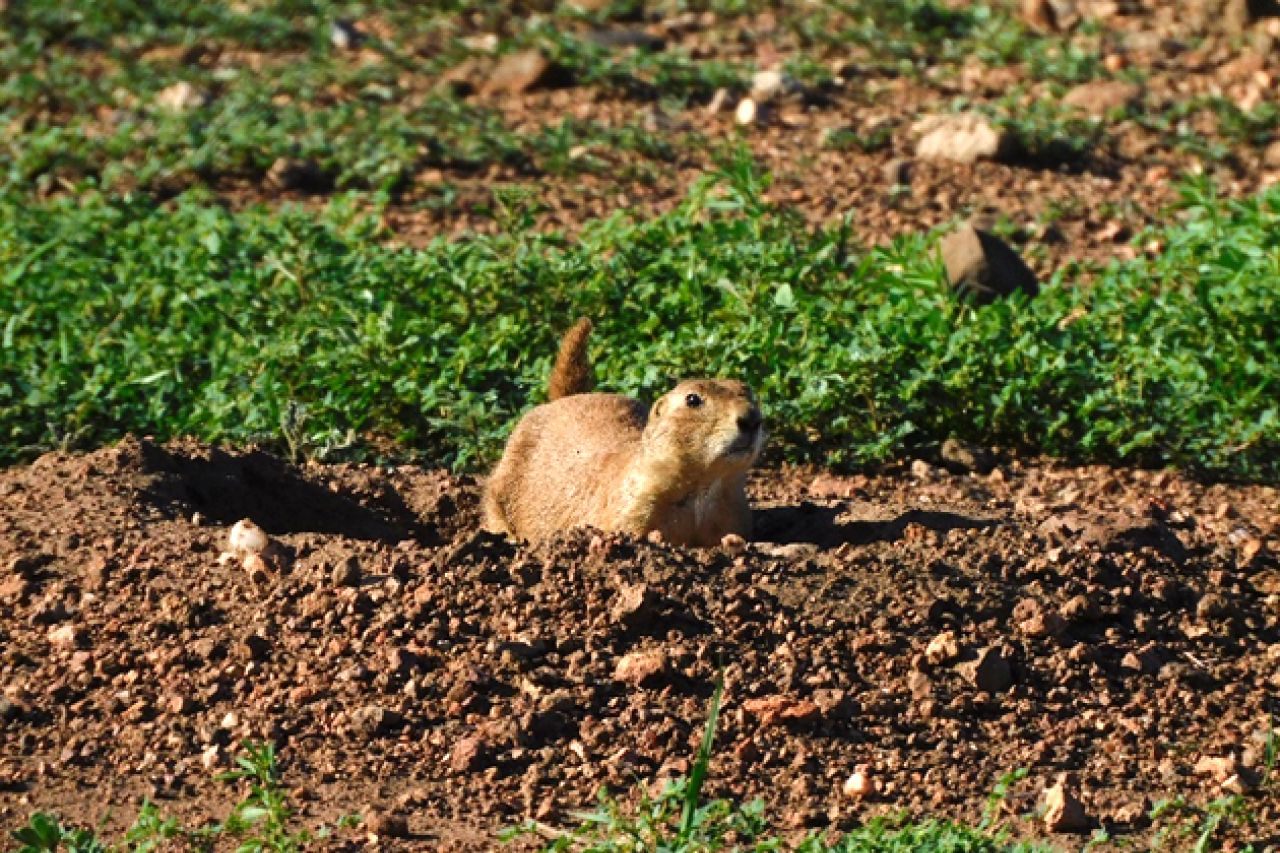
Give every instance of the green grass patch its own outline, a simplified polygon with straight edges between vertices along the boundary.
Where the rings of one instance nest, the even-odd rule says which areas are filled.
[[[756,65],[748,60],[694,56],[674,45],[659,50],[607,47],[592,40],[591,30],[636,27],[647,7],[629,0],[590,13],[564,2],[524,16],[473,0],[433,4],[320,0],[236,4],[175,0],[160,6],[123,0],[27,0],[6,10],[0,42],[0,183],[12,191],[75,192],[87,186],[115,192],[137,189],[169,196],[188,187],[260,181],[277,158],[310,158],[334,187],[398,191],[425,168],[470,172],[493,165],[524,174],[569,175],[612,168],[597,158],[567,156],[577,148],[614,149],[655,168],[672,161],[680,144],[697,149],[697,137],[647,131],[640,121],[614,127],[587,121],[565,121],[518,133],[486,99],[466,99],[440,84],[440,74],[484,53],[468,37],[491,36],[497,53],[537,46],[580,86],[677,110],[708,99],[720,88],[743,92]],[[857,53],[857,62],[892,73],[954,75],[975,56],[990,64],[1024,63],[1031,78],[1067,85],[1099,74],[1098,38],[1086,25],[1074,37],[1032,34],[1003,3],[974,3],[961,9],[933,0],[886,4],[872,0],[771,4],[719,0],[703,3],[669,3],[648,12],[672,15],[709,12],[715,38],[733,42],[736,18],[770,9],[801,50],[786,61],[789,72],[817,91],[831,84],[830,62]],[[330,27],[341,19],[373,24],[361,50],[341,50],[330,43]],[[192,85],[202,100],[176,112],[158,105],[157,95],[180,82]],[[1244,136],[1258,137],[1272,126],[1269,115],[1228,117]],[[483,84],[487,60],[482,60],[464,82]],[[1034,147],[1034,128],[1022,128]]]
[[[597,158],[568,156],[577,147],[619,151],[657,164],[674,158],[671,140],[634,122],[618,126],[570,119],[516,131],[492,105],[467,100],[440,83],[440,75],[472,54],[455,28],[465,9],[313,2],[251,6],[176,0],[162,9],[130,2],[62,3],[34,0],[14,7],[0,37],[0,184],[18,192],[35,188],[45,193],[96,187],[111,191],[144,190],[169,194],[195,185],[262,179],[277,158],[309,158],[336,188],[398,190],[420,170],[439,167],[466,173],[495,164],[523,174],[571,175],[610,168]],[[679,102],[740,81],[740,74],[720,62],[696,62],[678,52],[613,52],[535,18],[516,20],[518,30],[501,41],[501,51],[536,44],[572,73],[577,83]],[[391,24],[395,38],[368,38],[363,52],[341,51],[329,43],[332,22],[363,13]],[[164,106],[158,96],[179,82],[190,85],[199,98],[178,111]],[[463,78],[474,87],[485,80],[482,66]]]
[[[490,164],[527,174],[570,174],[604,170],[590,159],[567,156],[577,146],[594,146],[653,159],[671,159],[671,143],[635,124],[614,127],[568,118],[521,134],[508,127],[497,111],[436,91],[410,92],[397,82],[398,68],[388,63],[349,73],[322,54],[262,75],[244,71],[184,73],[183,78],[207,96],[205,102],[181,112],[156,106],[156,94],[175,81],[175,76],[139,68],[115,74],[121,86],[110,103],[81,105],[63,121],[33,121],[29,117],[37,107],[20,108],[18,100],[39,101],[40,95],[22,88],[23,77],[12,77],[8,88],[15,91],[0,124],[29,126],[22,132],[0,137],[0,154],[6,155],[0,181],[18,191],[33,184],[46,190],[97,187],[116,190],[134,188],[169,191],[228,178],[260,180],[279,157],[309,158],[339,188],[398,189],[420,169],[439,167],[468,173]],[[321,96],[327,85],[346,89],[341,98]]]
[[[771,826],[761,799],[739,804],[723,799],[705,800],[703,791],[712,758],[715,731],[721,707],[723,680],[718,681],[713,693],[702,740],[688,776],[668,781],[655,796],[642,785],[637,785],[638,803],[630,807],[604,789],[598,793],[598,808],[578,815],[582,823],[575,829],[561,833],[532,821],[501,833],[506,842],[519,837],[540,836],[547,840],[544,853],[573,850],[579,853],[637,853],[656,850],[665,853],[713,853],[726,850],[755,852],[789,850],[798,853],[1049,853],[1053,847],[1010,841],[1006,831],[994,826],[991,817],[1008,792],[1009,783],[1026,775],[1020,771],[1001,781],[991,795],[988,814],[977,827],[947,820],[912,821],[905,813],[892,818],[876,817],[832,842],[826,834],[813,832],[788,840]]]
[[[311,847],[330,836],[334,829],[359,824],[360,818],[354,815],[342,816],[334,827],[324,826],[315,831],[292,828],[294,810],[283,787],[273,743],[244,742],[242,753],[236,757],[236,769],[220,774],[217,778],[222,781],[247,784],[249,792],[232,807],[226,820],[192,828],[183,827],[176,818],[166,818],[153,802],[144,798],[134,821],[117,843],[104,840],[103,830],[64,824],[56,815],[37,811],[29,817],[27,825],[11,832],[10,837],[20,845],[10,853],[115,853],[125,851],[144,853],[155,850],[181,848],[202,851],[233,849],[239,853],[294,853]]]
[[[845,465],[870,463],[918,450],[951,435],[1078,459],[1178,465],[1219,476],[1273,479],[1280,473],[1279,189],[1239,203],[1218,200],[1207,183],[1186,184],[1179,222],[1136,239],[1164,243],[1160,255],[1110,263],[1087,288],[1055,277],[1035,301],[1013,300],[978,309],[956,302],[944,283],[931,235],[906,236],[885,248],[859,249],[849,228],[813,229],[762,202],[763,180],[738,160],[669,214],[639,222],[620,216],[588,224],[576,241],[536,232],[517,200],[503,212],[504,233],[412,249],[389,246],[374,220],[340,198],[319,215],[301,210],[229,212],[196,193],[168,205],[94,195],[35,204],[20,194],[0,197],[0,457],[8,462],[49,447],[98,445],[130,431],[231,441],[278,440],[288,411],[298,443],[314,452],[358,436],[392,441],[396,454],[469,469],[493,460],[517,414],[540,399],[559,330],[580,314],[597,318],[594,356],[606,388],[652,399],[680,375],[729,375],[753,382],[765,403],[775,455]]]
[[[716,851],[794,851],[798,853],[1047,853],[1054,848],[1009,840],[1008,834],[985,818],[977,827],[947,820],[911,821],[907,815],[875,818],[833,842],[815,832],[789,841],[771,828],[761,800],[738,805],[722,799],[706,800],[702,792],[710,765],[721,691],[718,686],[690,777],[669,781],[655,797],[638,785],[640,803],[633,808],[601,789],[596,810],[580,814],[581,826],[561,833],[532,821],[499,834],[501,839],[544,836],[547,853],[572,850],[582,853],[623,853],[627,851],[666,851],[670,853],[712,853]],[[241,853],[290,853],[313,848],[339,829],[359,824],[362,818],[350,814],[314,831],[295,827],[294,811],[285,790],[273,744],[246,742],[233,770],[219,775],[218,780],[246,785],[248,790],[224,820],[186,828],[176,818],[166,817],[154,803],[144,799],[133,822],[115,842],[108,839],[103,826],[94,828],[65,824],[56,814],[32,812],[26,825],[10,832],[11,853],[115,853],[128,850],[134,853],[177,848],[205,851],[233,849]],[[998,785],[991,799],[998,805],[1006,790]]]
[[[1280,125],[1280,108],[1269,102],[1262,103],[1250,110],[1244,110],[1228,99],[1219,95],[1205,95],[1185,99],[1170,105],[1162,112],[1136,113],[1133,117],[1138,124],[1148,130],[1162,135],[1174,149],[1216,162],[1230,161],[1234,156],[1233,146],[1264,148],[1274,139],[1275,131]],[[1196,126],[1205,127],[1202,131],[1195,130]]]
[[[698,803],[693,823],[687,826],[681,821],[683,803],[692,787],[689,779],[680,779],[669,782],[655,797],[640,790],[638,803],[630,807],[602,790],[597,809],[579,816],[583,821],[577,829],[559,834],[532,823],[504,835],[507,840],[521,835],[541,835],[546,838],[545,853],[573,850],[579,853],[627,853],[643,851],[668,851],[672,853],[710,853],[727,850],[760,853],[767,851],[792,851],[796,853],[1051,853],[1056,849],[1048,845],[1014,841],[1003,831],[942,819],[913,820],[906,815],[874,818],[831,841],[823,834],[811,833],[788,840],[771,825],[760,799],[739,805],[720,798]]]
[[[932,0],[908,0],[889,4],[876,0],[837,0],[781,16],[805,48],[845,52],[853,45],[873,67],[915,76],[931,73],[954,76],[964,64],[976,58],[989,65],[1025,64],[1030,79],[1069,85],[1091,79],[1101,73],[1101,59],[1095,25],[1086,23],[1073,35],[1042,35],[1027,28],[1014,12],[1015,4],[978,2],[960,5]]]

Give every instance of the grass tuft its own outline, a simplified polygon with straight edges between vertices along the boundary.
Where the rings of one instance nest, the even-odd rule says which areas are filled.
[[[124,853],[144,853],[159,849],[171,849],[180,842],[186,849],[202,851],[233,849],[239,853],[297,853],[330,836],[334,828],[325,826],[314,832],[290,828],[294,813],[280,779],[274,744],[245,741],[242,755],[236,757],[237,768],[216,777],[222,781],[247,783],[250,791],[233,807],[226,821],[189,829],[182,827],[176,818],[165,818],[152,801],[144,799],[135,819],[118,844],[103,840],[101,830],[63,825],[57,816],[37,811],[29,817],[27,825],[12,832],[10,836],[21,845],[10,853]],[[359,823],[359,816],[347,815],[336,821],[339,828]]]
[[[876,817],[833,842],[820,833],[809,833],[789,840],[771,827],[760,799],[739,805],[720,798],[704,802],[702,794],[711,762],[714,736],[723,697],[723,680],[721,676],[710,701],[703,737],[688,777],[671,780],[653,797],[645,785],[637,785],[638,804],[631,808],[602,788],[596,811],[580,814],[581,826],[563,834],[532,821],[503,832],[499,837],[506,842],[533,835],[548,838],[544,853],[573,850],[579,853],[638,853],[652,850],[667,853],[712,853],[724,850],[764,852],[790,849],[799,853],[1047,853],[1052,847],[1009,841],[1006,834],[993,824],[991,809],[979,828],[945,820],[912,821],[905,813],[894,817]],[[1021,774],[1008,774],[992,793],[991,802],[998,804]]]

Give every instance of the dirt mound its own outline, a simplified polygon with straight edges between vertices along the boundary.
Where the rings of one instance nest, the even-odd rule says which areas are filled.
[[[685,550],[582,530],[530,549],[475,531],[476,483],[414,468],[290,466],[261,453],[133,441],[88,455],[52,455],[0,474],[0,686],[9,704],[0,727],[0,828],[12,829],[39,807],[85,823],[129,821],[142,794],[194,822],[223,816],[239,792],[213,780],[245,738],[274,739],[305,819],[316,822],[371,808],[407,816],[412,833],[449,849],[490,849],[494,831],[530,816],[554,825],[593,801],[595,788],[686,773],[717,673],[723,668],[727,691],[710,786],[712,794],[761,798],[791,827],[847,825],[896,809],[977,819],[996,780],[1018,767],[1031,771],[1006,802],[1026,813],[1063,770],[1074,772],[1087,816],[1116,832],[1146,832],[1150,804],[1180,794],[1204,802],[1225,792],[1203,757],[1238,770],[1262,836],[1280,833],[1276,804],[1259,793],[1269,720],[1280,685],[1280,571],[1274,550],[1280,513],[1274,489],[1199,485],[1164,473],[1003,463],[989,475],[952,474],[920,463],[870,479],[788,468],[758,474],[759,540],[741,552]],[[231,521],[251,516],[293,556],[258,577],[219,557]],[[840,784],[860,765],[875,783],[872,797],[844,797]]]

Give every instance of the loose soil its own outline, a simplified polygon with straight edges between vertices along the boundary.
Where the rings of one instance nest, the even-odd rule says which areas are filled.
[[[39,808],[113,831],[129,824],[143,795],[191,825],[221,818],[246,791],[213,776],[230,767],[242,739],[273,740],[302,825],[330,823],[351,812],[405,816],[411,838],[383,840],[389,849],[493,850],[497,830],[529,818],[565,827],[603,784],[620,793],[689,771],[718,671],[727,684],[708,793],[737,799],[761,797],[786,830],[850,826],[898,810],[977,821],[997,780],[1019,767],[1030,771],[1001,806],[1018,835],[1045,833],[1031,813],[1045,788],[1069,771],[1091,820],[1144,845],[1156,830],[1145,817],[1154,802],[1181,795],[1198,804],[1241,790],[1256,820],[1235,838],[1280,844],[1280,807],[1265,773],[1269,723],[1280,711],[1280,500],[1274,487],[1205,485],[1169,472],[1084,468],[998,457],[988,474],[920,462],[866,477],[790,468],[759,471],[752,484],[759,535],[743,552],[686,549],[583,530],[528,548],[477,531],[477,481],[411,467],[289,465],[263,452],[131,439],[89,454],[53,454],[0,473],[0,830],[10,831]],[[251,517],[280,544],[263,572],[219,559],[231,523]],[[860,767],[876,788],[862,800],[843,795],[841,783]],[[365,828],[340,831],[341,846],[366,844]],[[1083,841],[1059,835],[1064,850]]]
[[[762,108],[756,121],[745,128],[735,121],[734,107],[747,91],[724,91],[722,99],[698,97],[682,108],[667,104],[660,89],[627,93],[573,82],[512,93],[489,93],[485,84],[498,58],[481,54],[437,76],[412,74],[403,81],[412,91],[459,86],[467,102],[500,112],[507,127],[522,133],[576,119],[616,128],[639,125],[673,147],[668,159],[593,145],[579,155],[601,161],[604,167],[577,176],[541,173],[535,166],[425,167],[407,179],[382,214],[393,240],[423,246],[434,238],[505,230],[510,225],[496,216],[496,193],[518,186],[527,193],[538,230],[555,229],[574,235],[584,223],[625,211],[646,217],[671,208],[734,146],[745,146],[771,182],[765,198],[819,226],[848,221],[856,240],[871,246],[968,218],[1001,227],[1043,279],[1077,262],[1094,265],[1164,250],[1157,240],[1136,240],[1146,229],[1168,224],[1181,178],[1208,173],[1223,197],[1248,197],[1280,180],[1280,151],[1265,153],[1275,134],[1231,134],[1207,104],[1171,120],[1181,105],[1216,95],[1248,112],[1272,100],[1273,81],[1280,78],[1280,18],[1261,17],[1242,32],[1230,33],[1197,20],[1188,9],[1214,5],[1200,0],[1183,5],[1143,0],[1074,4],[1099,31],[1092,36],[1076,25],[1073,45],[1102,57],[1108,68],[1142,81],[1137,107],[1128,117],[1100,117],[1101,139],[1067,155],[1018,156],[971,164],[916,158],[913,125],[926,114],[952,112],[958,100],[981,106],[1019,90],[1024,109],[1072,86],[1044,81],[1026,62],[990,66],[975,55],[958,60],[929,59],[921,74],[909,74],[856,45],[805,45],[792,29],[794,19],[766,7],[754,16],[722,18],[712,13],[664,17],[656,11],[631,22],[613,21],[603,32],[624,46],[639,38],[661,39],[663,50],[759,68],[779,67],[799,59],[819,63],[834,75],[825,85],[804,87]],[[319,205],[326,197],[273,189],[262,181],[222,175],[214,184],[232,205],[286,201]],[[1196,133],[1222,150],[1211,156],[1179,142],[1181,133]],[[833,131],[853,134],[866,142],[834,149],[825,141]],[[492,35],[481,22],[459,21],[460,31],[476,37]],[[363,23],[369,30],[395,36],[375,18]],[[1072,142],[1065,130],[1052,145]],[[437,47],[421,45],[418,51],[429,56]]]

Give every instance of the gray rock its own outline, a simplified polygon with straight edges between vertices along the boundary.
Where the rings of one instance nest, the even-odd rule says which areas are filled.
[[[756,73],[753,77],[749,95],[758,104],[766,104],[795,90],[796,86],[795,81],[777,69],[768,69]]]
[[[949,282],[961,296],[985,304],[1019,291],[1033,297],[1039,294],[1039,286],[1034,274],[1016,252],[996,236],[966,224],[942,240],[940,247]]]
[[[404,720],[402,716],[393,710],[377,705],[368,705],[358,709],[351,714],[351,721],[355,730],[368,737],[390,734],[404,725]]]
[[[362,574],[359,560],[353,554],[339,561],[334,567],[331,576],[331,581],[334,587],[345,587],[356,586],[359,582]]]
[[[1143,95],[1143,88],[1135,83],[1117,80],[1097,80],[1080,84],[1069,91],[1062,100],[1063,105],[1078,110],[1091,116],[1102,117],[1112,112],[1138,103]]]
[[[1015,146],[1012,136],[1006,131],[996,127],[982,115],[975,113],[960,113],[952,115],[933,115],[924,117],[913,126],[912,132],[919,137],[916,148],[916,156],[925,159],[940,159],[963,163],[973,163],[980,160],[1005,160],[1013,153]]]
[[[349,50],[360,46],[364,39],[363,33],[350,21],[342,19],[331,22],[330,33],[330,43],[339,50]]]
[[[963,473],[976,472],[982,474],[989,473],[994,466],[994,461],[990,453],[983,448],[967,443],[955,438],[948,438],[943,442],[939,453],[941,461],[947,469],[954,473]]]
[[[520,94],[535,88],[553,83],[559,75],[556,66],[543,54],[537,50],[527,50],[505,56],[490,75],[483,88],[483,92],[488,95],[503,94]]]

